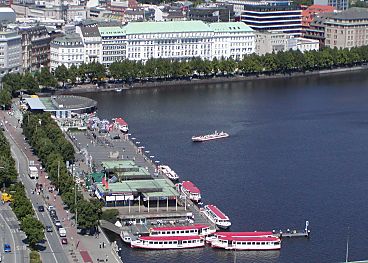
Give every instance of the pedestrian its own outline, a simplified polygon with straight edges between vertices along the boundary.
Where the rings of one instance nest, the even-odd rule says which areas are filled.
[[[105,248],[105,242],[102,242],[102,247]]]
[[[102,243],[100,241],[99,243],[99,247],[101,250],[102,246]]]

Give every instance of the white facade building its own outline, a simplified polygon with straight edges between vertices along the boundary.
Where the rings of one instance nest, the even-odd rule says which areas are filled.
[[[21,36],[19,36],[17,32],[13,31],[0,31],[0,80],[6,73],[15,73],[21,71],[22,61],[22,55]]]
[[[249,28],[245,23],[233,22],[222,22],[218,23],[214,23],[208,24],[213,31],[212,54],[212,59],[214,58],[221,59],[222,57],[227,58],[242,59],[244,55],[252,54],[255,50],[255,35],[252,29]]]
[[[288,49],[294,50],[298,50],[302,52],[303,53],[307,51],[311,51],[314,50],[318,51],[319,49],[319,40],[316,40],[304,38],[299,37],[301,38],[290,38],[288,41]]]
[[[50,47],[50,58],[51,70],[55,70],[58,66],[64,64],[69,69],[72,65],[79,66],[84,62],[84,53],[85,55],[84,46],[81,37],[77,34],[64,35],[66,36],[56,38],[51,42]]]
[[[102,41],[101,36],[97,27],[98,26],[89,26],[91,27],[83,26],[76,26],[76,31],[80,36],[82,40],[84,47],[84,63],[88,63],[97,62],[102,63]]]
[[[241,22],[228,22],[207,24],[201,21],[183,21],[177,22],[172,21],[168,22],[133,22],[121,27],[99,27],[99,31],[102,38],[102,44],[103,50],[102,59],[102,63],[107,66],[116,61],[126,59],[146,62],[150,58],[163,58],[170,59],[185,60],[196,57],[211,60],[215,57],[219,59],[224,58],[229,58],[240,59],[245,55],[255,52],[255,35],[253,30]]]

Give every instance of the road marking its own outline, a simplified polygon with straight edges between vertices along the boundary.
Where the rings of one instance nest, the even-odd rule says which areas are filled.
[[[6,222],[3,216],[3,215],[0,214],[1,217],[5,223],[11,233],[11,228],[9,226]],[[13,243],[13,248],[15,248],[15,240],[13,234],[11,234],[12,239]],[[17,263],[16,257],[16,253],[14,253],[14,257],[15,261],[13,262]],[[4,234],[5,236],[5,233]]]

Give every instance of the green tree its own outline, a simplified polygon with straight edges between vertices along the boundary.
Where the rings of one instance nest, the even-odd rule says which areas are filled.
[[[2,89],[0,92],[0,105],[1,109],[6,109],[11,105],[11,101],[12,97],[10,91],[6,89]]]
[[[103,211],[101,216],[101,220],[105,220],[111,222],[111,223],[115,223],[117,221],[117,217],[119,214],[119,210],[117,209],[108,209]]]
[[[92,228],[98,226],[98,221],[100,220],[102,212],[102,205],[100,201],[94,199],[90,201],[84,200],[79,201],[77,206],[78,212],[78,227],[80,228],[87,229]]]
[[[33,216],[31,215],[27,215],[22,219],[21,224],[21,228],[25,233],[27,236],[27,240],[31,248],[35,248],[37,243],[41,242],[44,238],[44,227],[40,221]]]
[[[64,87],[66,81],[67,82],[69,77],[69,73],[68,70],[65,65],[61,65],[56,68],[54,74],[57,80],[61,82],[62,82],[62,86]]]

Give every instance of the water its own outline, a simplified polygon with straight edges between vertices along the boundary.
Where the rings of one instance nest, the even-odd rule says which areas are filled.
[[[303,229],[305,220],[309,220],[312,232],[311,239],[287,239],[283,241],[281,251],[265,252],[239,252],[216,250],[210,248],[181,251],[155,251],[133,250],[123,245],[122,255],[125,263],[136,262],[215,262],[279,262],[341,262],[345,260],[346,238],[350,227],[350,260],[368,259],[368,227],[367,191],[368,181],[368,78],[364,72],[320,77],[308,77],[285,80],[269,80],[203,85],[198,83],[191,86],[130,91],[119,94],[115,92],[86,95],[98,101],[98,115],[110,119],[118,115],[126,119],[134,136],[164,164],[169,164],[183,179],[192,180],[202,191],[204,202],[215,204],[232,219],[232,231],[246,231],[294,228]],[[231,136],[226,139],[199,144],[191,143],[191,136],[213,132],[215,130],[229,132]]]

